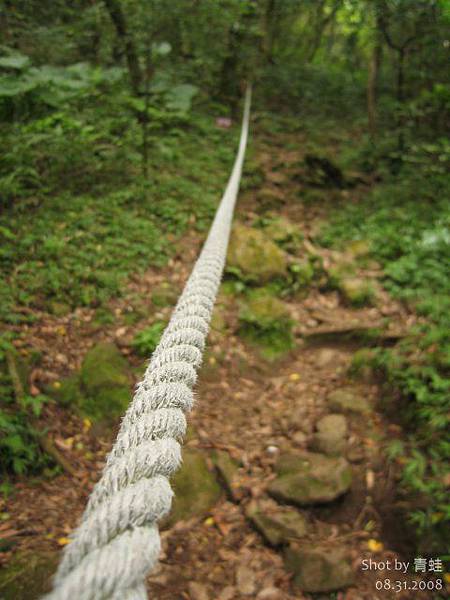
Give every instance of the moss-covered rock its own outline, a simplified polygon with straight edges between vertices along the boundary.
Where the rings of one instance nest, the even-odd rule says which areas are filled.
[[[233,230],[228,253],[228,271],[232,273],[237,274],[245,280],[254,283],[263,284],[273,279],[286,277],[288,269],[288,257],[273,241],[260,230],[240,225],[236,225]]]
[[[264,228],[264,232],[270,239],[283,248],[288,250],[292,250],[296,248],[303,238],[298,226],[285,217],[279,216],[269,219]]]
[[[34,600],[39,598],[45,593],[49,592],[51,588],[51,579],[59,561],[59,553],[53,552],[48,552],[36,554],[27,552],[15,556],[7,566],[3,567],[0,573],[0,596],[1,600]]]
[[[328,457],[321,454],[309,452],[300,452],[295,455],[282,455],[276,465],[278,476],[270,485],[268,489],[269,494],[276,499],[301,506],[331,502],[349,490],[352,480],[351,468],[346,460],[342,457]]]
[[[221,489],[213,473],[209,471],[206,460],[202,452],[196,449],[186,448],[183,452],[183,463],[180,469],[174,476],[171,481],[175,494],[170,515],[163,522],[163,527],[170,527],[180,520],[185,520],[194,517],[202,517],[211,509],[218,500],[221,493]]]
[[[357,277],[344,277],[339,281],[338,288],[345,300],[349,303],[355,306],[373,305],[376,297],[375,290],[372,282],[368,279]]]
[[[293,543],[284,551],[284,559],[287,570],[293,573],[293,584],[304,592],[314,593],[335,591],[350,585],[354,582],[354,573],[352,567],[351,556],[345,548],[325,546],[303,545]]]
[[[305,536],[307,532],[307,520],[299,511],[292,508],[279,506],[276,510],[265,511],[256,505],[251,504],[247,507],[246,514],[247,517],[261,534],[268,544],[276,547],[287,543],[293,538],[300,538]]]
[[[354,263],[348,260],[344,257],[338,261],[331,264],[326,270],[326,274],[327,272],[329,286],[334,289],[339,289],[342,281],[345,279],[351,278],[355,276],[356,269]]]
[[[228,452],[222,451],[216,451],[212,453],[211,457],[220,479],[224,486],[229,496],[234,500],[239,500],[242,496],[242,491],[239,484],[238,474],[239,464],[230,456]]]
[[[329,456],[339,455],[344,452],[346,445],[346,440],[348,428],[347,424],[347,420],[345,416],[340,414],[329,414],[321,418],[316,424],[317,431],[314,436],[312,442],[312,448]]]
[[[349,412],[367,414],[372,410],[367,399],[357,390],[351,387],[346,387],[332,391],[327,397],[327,401],[330,409],[342,412]]]
[[[243,337],[259,347],[262,355],[269,359],[274,358],[287,351],[293,347],[292,322],[286,304],[263,289],[253,291],[247,301],[243,303],[239,316],[240,327],[239,332]]]
[[[338,290],[346,301],[350,304],[357,306],[369,305],[374,304],[376,297],[376,290],[374,284],[371,280],[357,275],[357,266],[355,260],[356,256],[350,252],[342,253],[335,252],[333,258],[333,262],[327,269],[328,283],[331,288]],[[354,252],[357,252],[357,245]]]
[[[112,420],[123,414],[130,400],[130,384],[128,372],[128,364],[114,344],[110,343],[99,343],[87,352],[82,364],[80,375],[80,389],[81,393],[80,408],[83,413],[95,420]]]
[[[344,252],[349,255],[356,259],[366,257],[370,254],[371,250],[370,244],[369,240],[359,239],[357,240],[351,240],[345,245]]]

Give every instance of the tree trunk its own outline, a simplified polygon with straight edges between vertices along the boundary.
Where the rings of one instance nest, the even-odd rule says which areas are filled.
[[[375,139],[376,133],[376,107],[377,91],[378,77],[381,60],[382,47],[379,39],[377,39],[375,43],[369,65],[368,73],[367,92],[367,101],[368,123],[369,134],[372,141]]]
[[[398,150],[401,156],[404,150],[404,134],[403,129],[404,121],[401,111],[403,107],[404,97],[404,66],[405,50],[402,46],[398,53],[397,78],[397,100],[399,104],[398,127]]]
[[[134,42],[128,30],[124,14],[119,0],[104,0],[104,3],[108,11],[115,28],[118,36],[122,42],[124,47],[131,85],[133,92],[139,96],[142,79],[142,75]]]

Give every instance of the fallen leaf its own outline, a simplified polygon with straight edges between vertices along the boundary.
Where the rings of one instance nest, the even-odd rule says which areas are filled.
[[[64,546],[70,543],[71,543],[72,540],[69,538],[65,537],[61,537],[57,539],[57,543],[61,546]]]
[[[377,552],[381,552],[384,548],[383,544],[375,539],[372,538],[368,540],[367,545],[370,551],[377,553]]]
[[[15,536],[20,533],[16,530],[12,529],[7,529],[0,532],[0,537],[3,541],[3,539],[7,539]]]

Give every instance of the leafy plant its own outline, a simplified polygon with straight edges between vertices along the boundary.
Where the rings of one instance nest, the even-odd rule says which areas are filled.
[[[138,353],[140,355],[148,358],[152,354],[156,347],[163,331],[166,325],[166,323],[162,321],[156,321],[152,325],[137,333],[132,344]]]
[[[371,364],[383,371],[392,403],[397,392],[397,413],[411,435],[403,457],[403,486],[414,499],[410,516],[418,532],[418,537],[440,545],[442,526],[450,520],[450,514],[445,481],[445,466],[450,458],[450,446],[447,441],[450,409],[450,381],[448,374],[450,359],[450,282],[448,277],[446,259],[449,253],[450,239],[448,233],[450,214],[447,202],[442,199],[448,196],[448,182],[437,173],[431,180],[428,175],[430,163],[437,160],[430,155],[426,166],[422,165],[414,172],[402,171],[402,176],[379,187],[360,204],[343,206],[333,223],[322,234],[322,242],[333,244],[357,237],[370,240],[376,258],[383,264],[385,273],[384,286],[396,297],[407,303],[424,317],[423,322],[412,330],[404,340],[392,349],[380,349],[372,354]]]

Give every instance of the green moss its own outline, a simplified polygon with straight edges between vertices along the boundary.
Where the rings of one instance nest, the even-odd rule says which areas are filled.
[[[98,392],[95,397],[89,396],[82,398],[81,405],[82,412],[95,421],[111,421],[118,418],[123,415],[129,403],[131,396],[129,386],[117,388],[105,389]]]
[[[201,451],[194,449],[186,449],[183,453],[183,463],[181,468],[174,476],[171,481],[175,494],[171,512],[168,518],[164,521],[164,526],[171,526],[180,520],[185,520],[196,516],[200,517],[205,515],[214,505],[220,497],[221,489],[213,473],[209,471],[204,455]]]
[[[128,385],[127,368],[127,363],[115,345],[111,343],[101,342],[88,351],[83,361],[81,372],[81,378],[82,384],[87,393],[94,393],[100,389],[107,387],[111,387]]]
[[[364,380],[370,380],[373,375],[376,354],[374,350],[369,348],[362,348],[353,354],[352,360],[349,369],[350,374]]]
[[[354,306],[374,305],[375,300],[375,290],[373,284],[368,280],[355,277],[346,277],[339,282],[338,289],[347,301]]]
[[[314,277],[315,272],[313,266],[309,260],[304,260],[291,264],[289,269],[292,275],[293,281],[292,287],[296,290],[304,288],[310,285]]]
[[[264,233],[277,244],[286,250],[293,251],[299,244],[303,238],[303,236],[298,226],[293,223],[287,218],[281,216],[279,217],[275,217],[265,220]]]
[[[74,408],[76,407],[80,407],[83,401],[81,387],[81,381],[78,373],[75,373],[70,376],[61,382],[60,388],[50,387],[49,393],[61,406]]]
[[[80,374],[81,389],[80,408],[82,412],[96,421],[105,420],[112,420],[123,414],[128,404],[130,397],[130,389],[127,363],[115,345],[110,343],[100,343],[89,350],[84,359]]]
[[[239,316],[240,325],[239,332],[243,337],[258,346],[262,355],[266,358],[272,359],[291,349],[294,344],[292,332],[292,321],[285,304],[275,297],[271,295],[263,288],[252,292],[249,298],[242,306]]]
[[[343,279],[353,277],[355,274],[355,265],[352,263],[343,261],[330,267],[327,272],[328,278],[329,286],[334,289],[339,289],[340,286]]]
[[[240,273],[240,277],[246,281],[262,284],[276,278],[286,278],[288,265],[287,256],[271,239],[269,239],[262,231],[237,224],[234,228],[232,233],[228,255],[228,265],[227,270],[233,274]]]
[[[45,593],[49,592],[51,587],[51,578],[56,569],[59,559],[59,553],[49,552],[34,554],[28,552],[15,556],[7,566],[2,568],[0,575],[0,598],[3,600],[35,600],[41,597]]]

